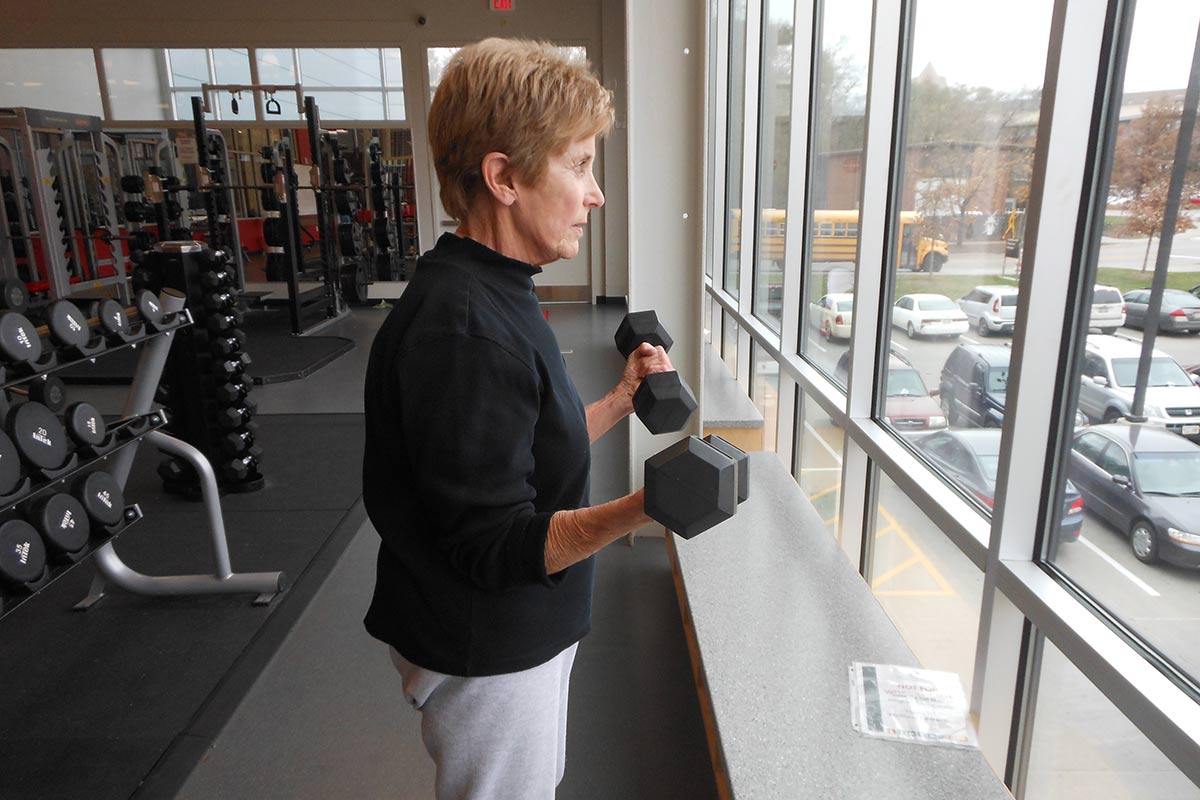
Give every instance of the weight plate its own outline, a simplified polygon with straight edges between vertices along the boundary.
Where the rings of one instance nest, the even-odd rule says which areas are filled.
[[[81,309],[69,300],[58,300],[50,305],[47,312],[48,326],[52,339],[60,345],[82,347],[90,341],[90,330],[86,316]]]
[[[66,432],[57,417],[45,406],[35,401],[27,401],[13,408],[8,414],[6,429],[21,456],[30,463],[42,469],[55,469],[62,466],[68,455]]]
[[[3,281],[2,296],[3,307],[10,310],[24,313],[28,305],[29,297],[28,291],[24,282],[14,277]]]
[[[129,322],[122,305],[114,299],[106,299],[99,303],[96,314],[104,331],[111,334],[126,333],[129,328]]]
[[[143,319],[153,325],[157,325],[161,323],[164,316],[164,312],[158,299],[151,291],[143,291],[138,294],[136,304],[139,312]]]
[[[22,474],[19,454],[10,437],[0,431],[0,494],[7,494],[13,491],[21,482]]]
[[[9,360],[21,362],[36,362],[42,354],[42,342],[30,320],[17,311],[0,312],[0,352]]]
[[[46,554],[45,547],[33,526],[22,520],[11,520],[0,525],[0,576],[12,583],[25,584],[35,581],[43,575],[46,563]]]
[[[46,376],[40,380],[34,380],[30,385],[30,398],[45,405],[52,413],[57,414],[61,412],[65,406],[67,393],[66,386],[62,379],[55,376]]]
[[[52,548],[60,552],[73,553],[83,548],[90,537],[90,524],[85,509],[79,500],[64,492],[57,492],[35,506],[32,521]]]
[[[106,526],[111,526],[120,522],[124,514],[124,502],[123,493],[113,477],[108,472],[98,471],[90,474],[79,483],[78,488],[79,497],[88,515],[97,522]]]
[[[100,444],[105,440],[107,431],[105,422],[99,411],[92,404],[85,402],[80,402],[72,405],[67,411],[65,418],[67,430],[72,439],[81,444],[94,446]]]

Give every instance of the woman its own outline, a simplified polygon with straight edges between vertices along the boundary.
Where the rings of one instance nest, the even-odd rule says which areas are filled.
[[[389,645],[409,703],[421,711],[423,740],[437,767],[437,798],[551,798],[563,775],[568,681],[577,643],[589,631],[594,552],[647,522],[641,492],[588,508],[589,445],[632,411],[632,394],[646,373],[672,369],[664,350],[644,344],[630,356],[618,385],[585,409],[565,369],[557,342],[540,309],[531,280],[544,264],[576,256],[589,212],[605,201],[592,173],[597,137],[606,134],[614,117],[611,96],[581,63],[569,61],[549,44],[491,39],[458,50],[436,92],[428,123],[443,206],[460,224],[420,259],[414,278],[382,327],[372,347],[365,388],[367,441],[364,463],[364,502],[381,541],[374,597],[365,621],[368,633]]]

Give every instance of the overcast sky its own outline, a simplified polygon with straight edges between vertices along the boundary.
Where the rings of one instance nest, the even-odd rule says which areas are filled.
[[[1053,0],[1007,0],[987,4],[970,0],[917,0],[917,16],[912,66],[916,75],[930,63],[951,84],[981,85],[1004,91],[1040,87],[1043,81]],[[1126,92],[1185,88],[1200,17],[1200,0],[1138,0],[1125,87]],[[870,0],[828,0],[824,5],[826,43],[847,37],[843,50],[865,63],[869,44],[871,9]]]

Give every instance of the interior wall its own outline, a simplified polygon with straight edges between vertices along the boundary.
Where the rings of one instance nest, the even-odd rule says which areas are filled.
[[[705,30],[706,7],[702,0],[659,0],[653,4],[635,0],[627,0],[629,195],[629,304],[631,310],[653,309],[677,343],[669,354],[682,379],[690,385],[703,408],[701,377],[703,272],[701,265],[703,229],[704,92],[706,75]],[[679,433],[654,436],[636,421],[630,425],[631,487],[642,486],[644,460],[680,438]],[[683,434],[699,434],[699,414],[694,414]]]
[[[517,0],[511,12],[492,12],[490,0],[394,0],[385,4],[374,0],[341,0],[337,3],[297,0],[281,5],[230,0],[184,3],[173,0],[97,0],[85,4],[72,0],[43,0],[27,6],[33,13],[7,15],[0,29],[0,47],[47,48],[82,47],[181,47],[380,46],[401,47],[408,108],[424,108],[409,88],[424,85],[423,49],[428,46],[453,45],[490,36],[541,38],[561,44],[587,46],[595,68],[615,95],[620,116],[624,116],[626,70],[623,40],[606,41],[606,37],[623,36],[624,0]],[[618,131],[603,145],[603,165],[598,174],[609,208],[601,212],[593,231],[603,231],[602,246],[593,246],[593,254],[604,261],[591,267],[602,282],[591,281],[594,295],[625,295],[627,286],[624,224],[613,224],[613,211],[622,212],[627,191],[627,160],[622,133]],[[410,114],[416,154],[428,152],[423,114]],[[421,229],[421,247],[426,250],[436,238],[431,213],[419,209],[428,226]],[[417,156],[417,184],[428,186],[430,164]],[[580,276],[564,276],[569,284],[588,284],[586,267]]]

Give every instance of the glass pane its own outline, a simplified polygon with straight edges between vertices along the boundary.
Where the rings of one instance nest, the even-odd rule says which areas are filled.
[[[327,49],[299,49],[301,83],[307,87],[382,87],[382,79],[379,50],[374,48],[331,48]],[[383,119],[381,110],[376,117],[363,117],[363,119]]]
[[[737,376],[738,343],[739,327],[735,319],[722,309],[723,330],[722,357],[732,376]]]
[[[427,49],[427,60],[429,76],[430,99],[435,94],[437,86],[440,84],[441,78],[453,55],[460,48],[456,47],[432,47]]]
[[[358,91],[314,91],[309,93],[316,101],[322,121],[331,120],[381,120],[385,118],[382,92]]]
[[[872,3],[868,0],[848,0],[844,2],[823,4],[814,90],[816,96],[812,108],[809,187],[811,221],[804,266],[806,288],[801,307],[802,317],[800,351],[844,388],[848,369],[848,339],[853,306],[852,293],[858,246],[858,212],[861,206],[861,166],[865,141],[865,111],[870,45]]]
[[[385,85],[398,88],[404,86],[402,69],[401,52],[399,48],[383,48],[384,74]]]
[[[704,325],[703,332],[705,344],[711,345],[713,340],[712,324],[713,320],[715,300],[710,294],[706,294],[704,302]]]
[[[105,69],[112,118],[119,120],[165,120],[171,118],[169,101],[162,84],[162,77],[165,73],[162,63],[162,50],[146,48],[142,49],[104,49],[102,53]]]
[[[741,246],[742,170],[744,136],[746,43],[747,35],[747,0],[731,0],[730,9],[728,102],[726,132],[725,243],[725,255],[722,288],[736,299],[739,293],[740,258]]]
[[[248,51],[244,49],[225,49],[220,48],[212,50],[216,82],[224,84],[249,84],[251,80]]]
[[[762,415],[764,420],[762,449],[775,452],[779,402],[778,398],[780,381],[779,374],[779,363],[764,349],[755,342],[751,343],[753,372],[751,386],[751,400]]]
[[[1153,284],[1158,236],[1165,223],[1166,188],[1172,171],[1200,6],[1157,0],[1141,0],[1135,13],[1110,182],[1106,208],[1092,208],[1113,235],[1100,248],[1097,262],[1089,264],[1087,300],[1079,321],[1089,329],[1084,350],[1073,363],[1078,396],[1076,424],[1085,421],[1091,426],[1076,430],[1065,458],[1067,483],[1057,488],[1061,507],[1082,506],[1081,525],[1067,547],[1052,541],[1045,556],[1113,614],[1195,679],[1200,679],[1200,617],[1196,611],[1196,568],[1200,561],[1200,388],[1192,383],[1200,355],[1200,343],[1191,331],[1200,330],[1200,298],[1186,290],[1200,285],[1191,198],[1200,194],[1200,170],[1195,159],[1200,136],[1192,135],[1192,162],[1185,174],[1180,210],[1158,319],[1147,316],[1149,293],[1137,291]],[[1133,410],[1140,390],[1145,424],[1128,424],[1123,416]],[[1155,332],[1149,363],[1142,364],[1143,339]],[[1139,366],[1148,370],[1139,388]]]
[[[290,48],[284,49],[256,49],[255,53],[258,64],[259,83],[270,85],[275,84],[281,85],[297,83],[293,57],[293,52]]]
[[[175,104],[175,119],[188,121],[193,120],[191,98],[201,96],[198,89],[173,92],[172,94]],[[204,115],[206,120],[212,120],[216,119],[216,115],[212,110]],[[226,94],[226,103],[228,97]]]
[[[778,332],[782,326],[783,272],[789,166],[790,113],[792,74],[793,13],[795,4],[786,0],[767,0],[764,6],[764,24],[760,94],[758,189],[757,248],[754,271],[753,313]]]
[[[1048,46],[1051,6],[1030,0],[1017,5],[1019,19],[981,27],[950,0],[923,0],[916,13],[913,43],[914,56],[905,115],[907,127],[896,236],[889,325],[884,332],[890,348],[880,420],[906,437],[943,477],[988,516],[993,507],[1011,352],[1006,339],[1011,336],[1019,303],[1014,264],[1005,265],[1005,247],[996,223],[1011,208],[1023,213],[1036,141],[1041,85]],[[1018,68],[1012,62],[1008,36],[1019,36],[1028,48]],[[1078,526],[1078,513],[1064,520],[1068,535]],[[991,219],[992,238],[985,233],[984,220]]]
[[[405,101],[403,92],[387,92],[387,107],[389,120],[402,121],[406,119]]]
[[[1084,675],[1048,639],[1044,644],[1024,792],[1024,800],[1087,800],[1127,798],[1141,800],[1200,800],[1200,791]]]
[[[211,83],[206,52],[204,49],[168,49],[168,53],[170,85],[176,87],[198,87],[204,83]]]
[[[828,532],[836,538],[839,530],[839,511],[844,435],[818,403],[805,395],[797,388],[796,421],[797,456],[794,461],[793,474],[799,485],[824,522]]]
[[[25,106],[99,116],[103,114],[93,52],[89,49],[0,49],[0,106]]]
[[[965,691],[970,695],[984,574],[913,503],[882,470],[876,470],[879,486],[869,578],[873,592],[924,667],[959,673]]]

